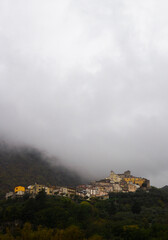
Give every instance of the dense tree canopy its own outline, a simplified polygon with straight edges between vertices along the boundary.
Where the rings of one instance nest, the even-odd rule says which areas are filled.
[[[168,195],[166,191],[162,191],[156,188],[152,188],[147,192],[140,190],[134,193],[111,193],[109,200],[100,200],[95,198],[88,201],[84,199],[77,198],[73,200],[68,198],[57,196],[46,196],[44,192],[40,192],[36,198],[24,198],[17,199],[1,200],[0,205],[0,239],[21,240],[35,240],[39,239],[46,240],[78,240],[97,240],[124,239],[122,240],[168,239]]]

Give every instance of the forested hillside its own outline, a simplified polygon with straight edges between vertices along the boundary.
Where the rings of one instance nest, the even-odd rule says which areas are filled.
[[[48,185],[76,185],[81,183],[81,178],[74,172],[58,164],[54,167],[50,165],[51,159],[41,152],[39,150],[28,147],[11,147],[6,144],[2,143],[0,145],[0,196],[2,196],[8,191],[13,190],[14,187],[18,185],[28,186],[28,185],[36,183]]]
[[[26,197],[17,199],[1,200],[0,203],[0,239],[5,240],[35,240],[39,239],[48,240],[158,240],[168,240],[168,194],[164,191],[152,187],[148,192],[146,192],[140,189],[134,193],[114,193],[110,194],[110,199],[106,200],[100,200],[96,198],[92,198],[89,202],[76,196],[74,199],[58,196],[48,196],[42,191],[34,198],[30,198]]]

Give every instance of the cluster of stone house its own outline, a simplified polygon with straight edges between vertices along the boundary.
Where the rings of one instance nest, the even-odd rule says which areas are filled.
[[[138,188],[142,187],[146,189],[150,187],[150,181],[144,178],[132,176],[130,171],[127,171],[122,174],[116,174],[112,171],[111,170],[110,176],[104,179],[97,181],[91,182],[90,184],[84,185],[80,185],[75,188],[69,187],[64,187],[56,186],[48,187],[44,185],[37,184],[31,185],[26,188],[21,186],[15,187],[14,192],[10,192],[6,194],[6,199],[11,198],[19,197],[25,195],[27,192],[30,196],[35,197],[40,191],[44,190],[45,191],[47,195],[57,195],[71,197],[77,196],[90,199],[92,197],[98,197],[102,199],[106,199],[109,197],[109,193],[112,192],[135,192]]]
[[[110,176],[104,179],[90,183],[89,185],[82,185],[77,187],[77,194],[83,197],[89,197],[87,198],[93,197],[97,197],[106,198],[109,194],[111,192],[135,192],[138,188],[142,187],[146,189],[150,187],[150,181],[144,178],[132,176],[130,170],[126,171],[122,174],[116,174],[112,171],[111,170]]]
[[[19,186],[15,187],[14,192],[12,192],[6,193],[6,199],[13,198],[21,197],[25,195],[25,194],[29,194],[31,197],[35,197],[37,194],[43,190],[47,195],[51,195],[52,196],[57,195],[71,197],[72,195],[76,195],[76,188],[68,187],[50,186],[50,187],[43,185],[35,183],[34,185],[31,185],[26,188],[22,186]]]

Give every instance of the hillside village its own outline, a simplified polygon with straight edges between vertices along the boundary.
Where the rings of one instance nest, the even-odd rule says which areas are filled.
[[[41,185],[36,183],[25,188],[24,186],[19,186],[15,187],[14,192],[10,192],[6,193],[6,199],[13,198],[21,197],[25,195],[25,194],[29,194],[31,197],[35,197],[40,191],[44,190],[47,195],[58,195],[62,196],[69,197],[79,196],[83,198],[89,199],[93,197],[97,197],[103,199],[108,199],[109,197],[109,193],[112,192],[135,192],[138,188],[142,188],[146,191],[150,186],[150,182],[148,179],[140,177],[136,177],[132,175],[130,171],[128,170],[121,174],[116,174],[116,173],[112,171],[110,172],[110,176],[104,179],[96,181],[94,181],[89,184],[78,185],[78,186],[74,188],[70,187],[62,186],[50,186]]]

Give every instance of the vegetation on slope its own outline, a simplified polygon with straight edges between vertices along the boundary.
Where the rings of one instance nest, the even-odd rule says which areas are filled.
[[[39,239],[48,240],[110,240],[145,240],[168,239],[168,194],[156,188],[152,188],[147,192],[140,190],[134,193],[112,193],[109,200],[99,200],[94,198],[89,201],[77,198],[71,199],[58,196],[47,196],[43,191],[38,194],[35,199],[29,198],[9,200],[0,202],[0,239],[21,240],[35,240]]]
[[[62,166],[58,165],[54,167],[50,165],[51,159],[38,150],[32,148],[24,147],[10,147],[5,144],[0,144],[0,196],[4,195],[7,192],[13,190],[15,186],[21,185],[26,186],[36,183],[48,185],[78,185],[81,181],[80,177],[74,172],[69,170]]]

